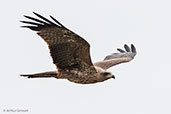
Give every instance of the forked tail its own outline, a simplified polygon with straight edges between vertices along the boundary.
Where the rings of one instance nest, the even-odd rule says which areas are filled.
[[[21,74],[20,76],[26,77],[29,78],[44,78],[53,77],[57,77],[58,73],[56,71],[52,71],[50,72],[46,72],[33,74]]]

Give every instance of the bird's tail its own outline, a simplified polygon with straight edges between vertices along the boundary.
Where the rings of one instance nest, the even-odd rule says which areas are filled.
[[[57,77],[58,73],[56,71],[52,71],[50,72],[46,72],[33,74],[21,74],[20,76],[26,77],[29,78],[42,78],[53,77]]]

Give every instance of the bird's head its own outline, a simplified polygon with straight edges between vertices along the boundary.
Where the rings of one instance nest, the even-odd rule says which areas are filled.
[[[100,78],[104,80],[110,79],[111,78],[115,79],[115,76],[110,72],[101,72],[100,74]]]

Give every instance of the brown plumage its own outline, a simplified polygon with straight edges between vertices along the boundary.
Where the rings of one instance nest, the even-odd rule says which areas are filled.
[[[50,15],[51,19],[55,22],[53,22],[34,12],[33,13],[37,16],[43,20],[41,20],[28,16],[23,16],[31,20],[35,21],[36,22],[24,21],[20,21],[27,24],[29,24],[32,26],[21,26],[24,27],[29,28],[34,31],[37,31],[37,33],[48,45],[53,61],[57,68],[57,71],[48,72],[35,74],[27,75],[22,75],[20,76],[25,76],[29,78],[46,77],[54,77],[58,79],[67,79],[70,81],[77,83],[86,84],[100,82],[114,77],[111,72],[106,71],[108,68],[116,64],[122,63],[123,62],[127,62],[133,59],[133,58],[136,54],[136,50],[134,46],[132,44],[131,47],[132,51],[126,44],[125,46],[126,52],[121,49],[117,49],[122,53],[116,53],[106,57],[104,61],[98,62],[94,64],[92,62],[90,56],[90,46],[88,42],[78,35],[68,29],[59,22],[54,18]]]

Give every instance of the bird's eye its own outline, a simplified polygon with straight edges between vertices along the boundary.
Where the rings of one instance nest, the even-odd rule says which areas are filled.
[[[110,74],[111,73],[106,72],[102,74],[105,76],[106,76]]]

